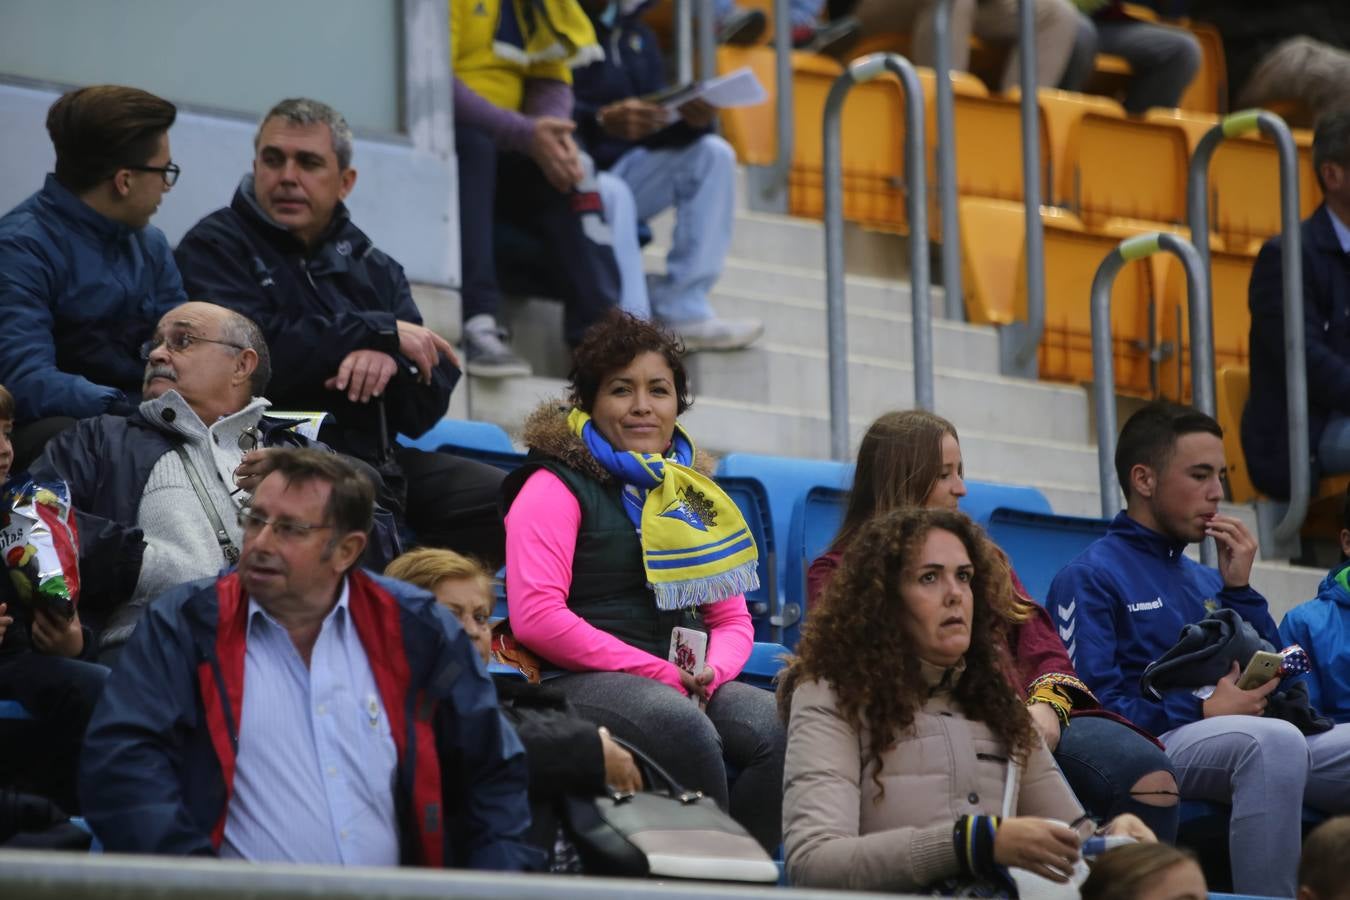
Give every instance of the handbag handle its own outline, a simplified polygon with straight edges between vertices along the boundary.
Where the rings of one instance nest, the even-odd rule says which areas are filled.
[[[611,733],[609,738],[629,752],[646,771],[649,776],[656,776],[655,780],[662,782],[666,793],[672,798],[684,804],[695,803],[705,795],[700,791],[689,791],[674,780],[672,776],[649,756],[631,743],[619,738]],[[618,803],[630,798],[633,794],[615,794],[614,798]]]

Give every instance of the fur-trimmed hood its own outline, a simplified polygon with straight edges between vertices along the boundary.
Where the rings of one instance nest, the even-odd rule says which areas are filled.
[[[616,479],[596,460],[579,436],[573,434],[566,421],[571,406],[560,399],[546,401],[529,414],[522,427],[522,440],[529,449],[558,460],[569,467],[606,484],[615,483]],[[696,450],[692,468],[703,475],[711,477],[716,464],[716,457],[699,449],[695,443]]]

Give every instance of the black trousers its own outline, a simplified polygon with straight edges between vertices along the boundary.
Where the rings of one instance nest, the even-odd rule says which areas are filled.
[[[499,217],[537,240],[542,252],[541,266],[549,272],[548,285],[565,304],[565,338],[570,345],[577,344],[587,328],[619,305],[621,289],[618,270],[611,245],[596,243],[586,235],[582,218],[572,207],[572,194],[557,192],[531,158],[512,153],[500,153],[487,133],[457,123],[455,131],[456,151],[458,156],[463,320],[484,313],[499,315],[501,292],[497,275],[494,224]]]

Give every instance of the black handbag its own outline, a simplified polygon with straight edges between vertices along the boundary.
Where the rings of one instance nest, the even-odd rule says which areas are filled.
[[[778,867],[752,836],[702,792],[686,790],[645,754],[622,741],[643,770],[648,790],[637,793],[614,792],[591,797],[569,796],[562,802],[565,830],[577,848],[586,873],[628,877],[652,877],[775,884],[779,878]]]

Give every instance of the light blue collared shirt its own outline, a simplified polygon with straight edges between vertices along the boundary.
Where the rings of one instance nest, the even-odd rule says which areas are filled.
[[[1328,205],[1327,211],[1342,251],[1346,253],[1350,253],[1350,228],[1338,218]]]
[[[284,627],[250,598],[243,695],[235,775],[220,854],[224,858],[338,865],[399,865],[399,843],[393,793],[397,756],[388,721],[367,656],[350,616],[348,586],[345,579],[338,602],[323,622],[307,669]]]

